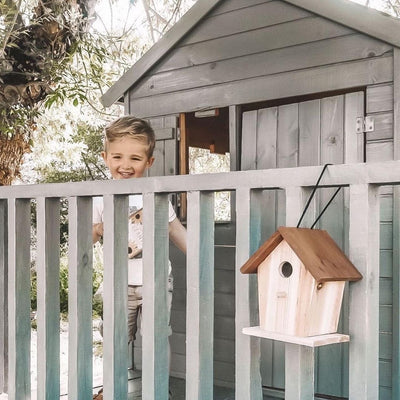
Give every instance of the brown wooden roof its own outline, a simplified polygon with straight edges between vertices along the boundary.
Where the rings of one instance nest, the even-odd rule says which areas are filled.
[[[280,227],[249,259],[241,268],[241,273],[253,273],[257,272],[258,267],[263,260],[273,251],[282,240],[286,241],[301,261],[317,282],[336,281],[355,281],[359,280],[363,277],[326,231],[313,229],[286,227]]]

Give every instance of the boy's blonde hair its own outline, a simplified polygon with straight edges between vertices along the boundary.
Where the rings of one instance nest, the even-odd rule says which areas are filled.
[[[152,158],[155,145],[155,135],[153,130],[149,123],[145,120],[128,115],[118,118],[105,127],[105,136],[104,151],[107,152],[107,144],[124,137],[130,137],[140,141],[148,146],[147,153],[148,158]]]

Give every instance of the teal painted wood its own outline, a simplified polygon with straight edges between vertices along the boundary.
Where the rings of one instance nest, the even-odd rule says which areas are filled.
[[[103,367],[104,397],[114,399],[127,400],[128,359],[127,318],[127,284],[128,278],[127,267],[128,259],[127,254],[128,232],[128,196],[122,196],[104,195],[104,271],[103,278],[104,286],[103,309],[104,314],[103,343]]]
[[[92,356],[92,290],[93,260],[92,225],[92,199],[88,197],[73,197],[68,199],[69,240],[68,297],[68,312],[69,332],[68,341],[68,397],[78,400],[84,400],[90,398],[92,394],[92,373],[93,369]]]
[[[349,349],[349,399],[377,399],[379,390],[378,358],[379,346],[379,210],[378,189],[371,184],[350,185],[349,259],[355,264],[364,278],[360,281],[350,285],[349,333],[351,338]]]
[[[315,362],[314,355],[314,349],[303,346],[286,343],[285,346],[285,399],[290,400],[314,400],[314,366]],[[300,187],[294,187],[286,189],[286,226],[296,226],[300,217],[309,194],[305,190]]]
[[[3,318],[0,318],[0,393],[7,392],[8,376],[8,249],[7,208],[7,202],[4,200],[0,200],[0,312]]]
[[[259,220],[260,213],[259,206],[255,204],[251,205],[251,193],[247,190],[237,190],[236,195],[238,200],[236,205],[237,217],[236,269],[236,297],[235,301],[236,311],[235,338],[236,370],[235,379],[235,398],[239,399],[258,400],[262,399],[260,368],[260,340],[243,334],[241,330],[245,327],[254,326],[258,324],[256,277],[252,275],[245,275],[240,273],[240,268],[247,260],[252,252],[256,247],[259,241]]]
[[[398,187],[395,187],[393,193],[393,333],[392,382],[393,399],[400,398],[400,361],[398,355],[400,352],[400,191]],[[394,160],[400,159],[400,148],[399,144],[400,124],[400,76],[399,72],[400,68],[400,51],[396,48],[393,55],[394,59],[393,94],[393,121],[394,143]]]
[[[26,199],[19,199],[11,198],[8,202],[8,215],[9,237],[8,246],[9,268],[8,294],[9,310],[9,368],[8,399],[12,400],[29,399],[31,395],[30,370],[30,328],[30,227],[31,223],[30,212],[30,200]]]
[[[188,244],[187,255],[187,294],[186,331],[186,398],[196,400],[213,399],[213,370],[214,326],[213,322],[214,316],[214,193],[188,192],[188,199],[187,240]]]
[[[37,327],[37,398],[47,400],[53,400],[60,397],[60,303],[59,292],[60,254],[60,198],[37,198],[37,205]]]
[[[143,250],[143,263],[145,267],[143,273],[143,295],[142,342],[143,349],[142,368],[142,397],[151,400],[168,400],[168,322],[167,299],[168,251],[168,196],[164,194],[158,194],[150,193],[143,196],[144,209],[143,214],[144,229]]]

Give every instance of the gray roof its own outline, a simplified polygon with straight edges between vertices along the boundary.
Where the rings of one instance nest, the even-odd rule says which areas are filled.
[[[282,0],[284,1],[370,36],[379,39],[396,47],[400,47],[400,20],[370,8],[360,5],[349,0]],[[102,96],[101,101],[104,106],[108,107],[117,101],[148,71],[182,39],[208,14],[218,5],[227,0],[198,0],[196,4],[154,45]]]

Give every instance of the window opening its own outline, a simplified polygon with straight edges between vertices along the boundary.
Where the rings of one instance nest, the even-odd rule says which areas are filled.
[[[207,149],[196,147],[189,147],[189,174],[215,173],[218,172],[230,172],[230,153],[221,154],[213,153]],[[224,192],[216,192],[215,195],[214,220],[221,222],[231,220],[231,203],[230,192]]]

